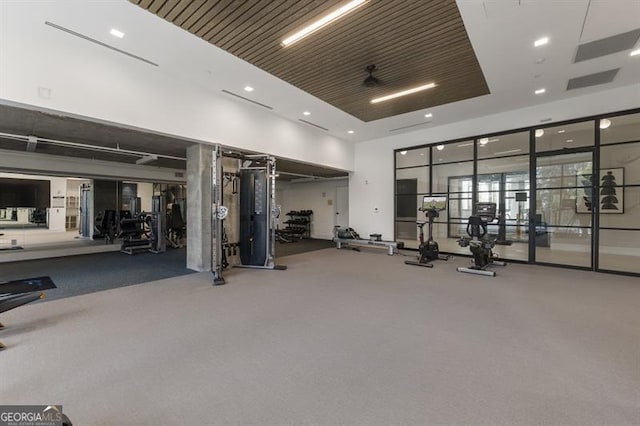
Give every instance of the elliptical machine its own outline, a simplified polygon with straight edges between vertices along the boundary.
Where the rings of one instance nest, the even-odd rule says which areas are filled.
[[[458,267],[456,271],[461,272],[496,277],[496,272],[485,270],[490,265],[505,266],[505,262],[497,260],[497,257],[492,250],[495,245],[496,240],[487,237],[487,225],[495,220],[496,210],[496,203],[476,203],[475,215],[470,216],[468,221],[467,228],[468,237],[462,237],[458,240],[458,244],[462,247],[469,247],[473,255],[473,265],[470,267]]]
[[[419,229],[419,255],[417,261],[405,261],[405,264],[433,268],[432,260],[448,260],[450,256],[441,254],[440,255],[438,243],[433,238],[433,223],[435,218],[439,217],[439,212],[446,209],[447,201],[447,197],[439,197],[423,196],[423,204],[419,211],[423,211],[428,219],[428,222],[423,222],[417,221],[416,223]],[[428,238],[426,243],[424,239],[424,225],[428,223],[429,226],[428,231]]]

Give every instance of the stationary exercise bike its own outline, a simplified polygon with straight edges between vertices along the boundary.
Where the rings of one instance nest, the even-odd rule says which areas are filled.
[[[487,237],[487,225],[495,220],[496,210],[496,203],[476,203],[476,214],[469,217],[467,228],[468,237],[462,237],[458,240],[458,244],[462,247],[469,247],[473,257],[473,265],[470,267],[458,267],[456,271],[461,272],[496,277],[496,272],[486,270],[490,265],[505,266],[505,262],[497,260],[497,256],[493,253],[493,248],[497,240]]]
[[[423,204],[419,211],[423,211],[428,219],[428,222],[423,222],[417,221],[416,223],[419,229],[419,255],[417,261],[405,261],[405,264],[417,266],[429,267],[433,267],[432,261],[437,260],[448,260],[450,256],[441,254],[440,255],[438,243],[433,238],[433,223],[435,218],[439,217],[439,212],[446,209],[447,201],[447,197],[437,197],[423,196]],[[428,238],[426,242],[424,239],[424,225],[428,223],[429,226],[428,231]]]

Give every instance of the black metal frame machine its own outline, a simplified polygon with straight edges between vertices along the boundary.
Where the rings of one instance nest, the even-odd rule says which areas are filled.
[[[496,244],[496,240],[488,237],[488,225],[495,220],[496,212],[496,203],[476,203],[475,208],[475,214],[469,217],[467,228],[468,237],[462,237],[458,240],[458,244],[462,247],[469,247],[473,257],[473,266],[469,267],[458,267],[456,271],[461,272],[494,277],[496,276],[496,272],[486,270],[486,268],[493,265],[500,266],[506,266],[505,262],[497,260],[497,256],[493,252],[493,248]]]
[[[40,299],[44,299],[45,295],[44,291],[56,288],[56,286],[50,277],[45,276],[0,283],[0,313],[8,311]],[[0,341],[0,351],[6,348]],[[0,330],[4,329],[4,325],[0,323]]]
[[[276,162],[275,158],[267,155],[244,155],[236,153],[225,153],[224,157],[237,160],[235,171],[223,171],[223,154],[221,147],[215,146],[213,151],[211,196],[212,202],[212,270],[215,285],[224,284],[223,270],[231,265],[229,258],[239,254],[239,261],[233,267],[285,270],[286,266],[275,264],[276,221],[280,211],[275,202],[275,190]],[[225,198],[224,189],[228,182],[232,182],[232,194],[239,195],[238,208],[239,221],[237,241],[229,241],[235,237],[232,229],[226,230],[224,221],[230,219],[231,209],[225,203]]]
[[[447,260],[451,257],[447,255],[440,254],[438,243],[433,238],[433,225],[435,218],[439,218],[439,212],[445,210],[447,205],[447,197],[443,196],[424,196],[422,205],[418,210],[423,212],[428,219],[428,222],[416,221],[419,231],[419,251],[418,260],[414,261],[407,260],[404,264],[426,267],[433,267],[432,261],[437,260]],[[428,238],[426,242],[424,239],[424,225],[428,223]]]
[[[133,217],[127,217],[120,220],[120,231],[118,238],[122,238],[121,247],[121,252],[131,255],[142,250],[149,251],[153,253],[162,253],[166,251],[166,208],[165,197],[162,195],[152,196],[152,213],[143,212]]]

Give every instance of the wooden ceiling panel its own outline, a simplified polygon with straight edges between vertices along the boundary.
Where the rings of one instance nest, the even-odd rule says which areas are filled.
[[[467,34],[455,0],[372,0],[348,15],[291,46],[284,48],[279,44],[283,38],[342,2],[337,0],[130,0],[140,6],[279,78],[364,121],[370,121],[488,94],[489,90]],[[370,99],[431,82],[437,83],[434,89],[372,105]],[[378,69],[374,74],[383,83],[375,87],[366,87],[362,84],[367,75],[364,67],[374,63]]]

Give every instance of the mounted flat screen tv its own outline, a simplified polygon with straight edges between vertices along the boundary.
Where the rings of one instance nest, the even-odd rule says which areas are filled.
[[[20,207],[25,208],[50,208],[50,181],[46,180],[17,179],[5,178],[0,178],[0,208]]]

